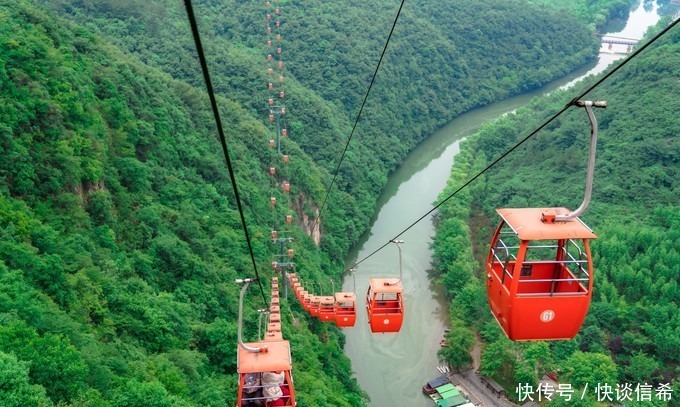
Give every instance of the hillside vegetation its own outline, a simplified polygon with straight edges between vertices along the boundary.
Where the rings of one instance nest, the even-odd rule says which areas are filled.
[[[566,11],[551,12],[520,0],[504,1],[489,0],[452,2],[443,8],[439,2],[421,0],[405,5],[340,172],[327,209],[338,214],[322,219],[323,249],[339,262],[367,227],[378,195],[392,170],[418,142],[445,123],[465,111],[544,84],[596,58],[599,43],[590,29]],[[286,73],[287,120],[291,139],[316,162],[332,173],[344,148],[400,4],[397,0],[370,2],[308,0],[279,2],[283,53]],[[39,0],[64,17],[78,22],[150,65],[200,89],[204,86],[181,2],[163,0],[135,1],[102,0],[98,2]],[[255,118],[266,118],[266,57],[265,2],[235,1],[201,1],[195,6],[217,92],[238,103]],[[329,186],[330,178],[325,177],[322,184]]]
[[[632,388],[647,383],[656,389],[665,384],[673,388],[672,401],[659,400],[654,394],[652,402],[625,405],[678,405],[680,349],[680,290],[678,278],[680,274],[680,181],[680,152],[678,112],[680,31],[676,26],[671,32],[588,95],[587,99],[608,101],[608,109],[595,111],[600,125],[592,202],[581,218],[599,235],[593,243],[595,283],[591,308],[579,335],[572,341],[513,343],[506,338],[489,312],[483,278],[485,258],[491,236],[498,221],[494,208],[565,206],[574,209],[580,204],[584,190],[590,127],[583,109],[571,109],[494,167],[441,210],[434,246],[441,280],[451,298],[452,338],[464,338],[463,345],[443,355],[459,367],[469,363],[468,351],[474,342],[473,330],[484,340],[481,371],[501,381],[509,391],[515,391],[517,383],[530,383],[535,389],[539,379],[545,372],[560,372],[560,381],[581,389],[588,385],[590,397],[579,405],[595,405],[595,386],[606,382],[612,386],[632,384]],[[578,85],[573,90],[557,92],[534,102],[528,107],[486,126],[466,143],[456,160],[445,196],[502,154],[559,110],[580,90]]]
[[[238,291],[234,279],[253,275],[231,186],[216,134],[183,10],[176,1],[17,1],[0,3],[0,347],[0,404],[4,406],[221,406],[234,404],[236,389],[236,331]],[[502,14],[488,1],[458,2],[449,10],[423,1],[404,13],[372,96],[322,221],[323,237],[320,248],[298,228],[294,228],[297,269],[306,281],[340,277],[345,252],[365,230],[378,194],[388,174],[412,147],[435,127],[464,110],[541,84],[594,58],[597,45],[583,23],[563,13],[542,12],[520,1],[504,2]],[[396,2],[308,2],[290,5],[289,38],[291,80],[286,88],[290,101],[292,192],[306,214],[323,199],[338,152],[342,150],[395,10]],[[254,9],[251,2],[205,1],[198,7],[220,106],[254,250],[266,290],[272,253],[268,138],[272,132],[264,123],[264,7]],[[367,403],[342,352],[344,340],[340,330],[308,319],[296,303],[284,301],[283,334],[291,343],[300,406],[359,406]],[[256,285],[246,297],[245,338],[256,338],[257,311],[265,304]],[[351,20],[354,24],[326,24],[322,16],[333,16],[332,21]],[[514,35],[518,27],[526,25],[526,35]],[[379,11],[378,24],[366,16]],[[310,56],[326,54],[326,64]]]
[[[1,83],[0,168],[0,356],[4,367],[0,403],[4,406],[223,406],[236,398],[236,325],[238,293],[234,279],[253,275],[232,193],[204,94],[122,54],[85,30],[55,20],[24,1],[16,5],[2,7],[0,66]],[[363,396],[350,376],[349,363],[341,352],[342,338],[337,329],[311,325],[319,336],[311,334],[305,320],[294,330],[291,312],[284,313],[284,335],[291,340],[298,373],[295,379],[301,390],[300,405],[361,405]],[[270,182],[264,168],[268,158],[257,145],[265,140],[266,128],[234,103],[221,98],[224,122],[239,137],[229,139],[256,254],[264,265],[269,257],[269,229],[258,214],[270,211],[264,198]],[[295,259],[311,278],[329,262],[300,231],[295,236],[304,254]],[[291,171],[306,173],[307,188],[319,190],[319,172],[303,153],[293,150],[297,160]],[[257,333],[257,309],[264,305],[255,287],[250,292],[245,319],[247,339]]]

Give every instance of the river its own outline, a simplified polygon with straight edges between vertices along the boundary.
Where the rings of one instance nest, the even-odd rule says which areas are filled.
[[[347,337],[345,353],[351,360],[359,385],[368,392],[373,407],[396,407],[433,406],[432,401],[421,393],[421,385],[439,374],[436,369],[439,364],[436,353],[448,322],[447,304],[441,289],[429,279],[427,271],[430,267],[431,257],[429,246],[434,230],[431,219],[424,219],[402,235],[403,284],[405,292],[405,318],[401,331],[396,334],[372,334],[368,326],[365,308],[365,295],[370,277],[399,277],[399,255],[396,245],[390,245],[360,264],[358,270],[344,279],[343,290],[352,292],[356,281],[358,317],[355,327],[344,331]],[[423,141],[391,176],[377,204],[376,213],[369,230],[346,258],[348,266],[364,258],[429,211],[445,185],[459,147],[460,140],[475,132],[482,124],[527,104],[531,98],[546,94],[561,87],[570,86],[582,79],[602,71],[612,62],[626,56],[602,48],[599,61],[533,92],[514,97],[461,115]],[[627,24],[608,30],[608,35],[640,39],[647,27],[659,20],[656,7],[646,10],[642,5],[631,14]]]

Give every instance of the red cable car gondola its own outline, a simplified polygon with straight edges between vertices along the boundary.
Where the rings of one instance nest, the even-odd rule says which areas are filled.
[[[304,288],[301,283],[299,283],[300,285],[298,289],[296,291],[296,296],[301,305],[306,309],[304,305],[305,305],[305,296],[309,294],[308,293]]]
[[[292,375],[292,361],[289,342],[282,339],[280,328],[280,324],[269,324],[273,330],[268,330],[263,342],[244,343],[241,336],[242,328],[242,309],[244,293],[252,279],[246,279],[236,281],[240,283],[245,283],[241,291],[239,306],[238,340],[239,344],[237,351],[237,372],[239,377],[237,399],[237,407],[249,405],[262,399],[266,388],[276,386],[281,390],[279,399],[283,401],[284,406],[296,406],[295,392]]]
[[[310,312],[311,306],[311,301],[313,296],[308,292],[304,291],[303,290],[302,295],[303,300],[302,303],[303,307],[306,311],[312,313]]]
[[[597,237],[578,217],[587,207],[591,196],[597,133],[597,123],[590,107],[606,107],[606,102],[576,102],[577,105],[585,107],[591,124],[591,141],[585,197],[580,207],[572,212],[565,208],[532,208],[496,209],[502,219],[494,235],[486,261],[487,281],[487,294],[491,312],[509,339],[518,341],[571,339],[577,335],[588,311],[592,293],[594,273],[589,241]]]
[[[310,301],[309,312],[312,316],[319,317],[320,305],[321,296],[312,295],[310,299]]]
[[[400,276],[398,279],[392,278],[373,278],[369,279],[369,285],[366,298],[366,307],[368,315],[368,321],[372,332],[376,333],[399,332],[403,321],[404,313],[403,288],[401,282],[401,250],[400,245],[403,241],[392,240],[397,246],[399,250]]]
[[[335,293],[335,322],[338,327],[353,327],[356,321],[356,296],[354,293],[346,292]]]
[[[323,296],[318,298],[320,298],[318,316],[321,321],[326,322],[335,322],[335,300],[333,296]]]
[[[403,300],[403,288],[401,282],[393,278],[387,279],[373,278],[369,280],[369,287],[367,293],[367,304],[366,304],[371,331],[374,333],[398,332],[402,325],[404,313]]]
[[[271,323],[281,323],[280,314],[279,312],[270,312],[269,319]],[[272,307],[275,308],[279,308],[278,306],[276,307]]]

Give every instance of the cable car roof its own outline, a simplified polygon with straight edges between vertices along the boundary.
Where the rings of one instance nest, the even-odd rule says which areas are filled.
[[[375,293],[403,293],[403,288],[400,280],[397,284],[393,284],[400,279],[396,278],[370,278],[369,282],[371,290]]]
[[[264,341],[266,342],[275,341],[282,341],[283,339],[282,333],[280,331],[272,332],[267,331],[265,335]]]
[[[352,292],[336,292],[335,295],[335,301],[338,302],[356,302],[356,295]]]
[[[598,237],[578,218],[570,221],[557,221],[554,223],[545,223],[541,221],[542,213],[549,211],[553,211],[557,214],[566,214],[570,212],[567,208],[505,208],[496,210],[503,219],[513,230],[521,240],[545,240],[568,239],[593,239]]]
[[[292,368],[292,361],[290,351],[290,346],[287,340],[274,341],[251,343],[246,343],[246,346],[253,347],[267,347],[267,352],[251,353],[239,346],[237,349],[238,355],[238,361],[237,370],[239,374],[286,370],[290,371]]]
[[[334,303],[334,297],[332,296],[323,296],[318,298],[320,298],[320,304],[323,305],[333,305]]]

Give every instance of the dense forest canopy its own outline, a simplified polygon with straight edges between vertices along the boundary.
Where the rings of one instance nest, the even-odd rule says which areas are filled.
[[[607,100],[607,110],[598,110],[599,132],[592,202],[581,218],[599,235],[594,242],[595,284],[591,308],[579,335],[572,341],[512,343],[503,334],[489,312],[483,279],[486,251],[498,218],[493,208],[566,206],[575,209],[583,198],[590,127],[583,109],[572,108],[489,171],[454,203],[448,204],[440,212],[434,245],[437,268],[451,298],[452,338],[473,338],[474,331],[483,339],[482,372],[498,379],[510,391],[516,389],[517,383],[528,383],[535,387],[543,373],[560,372],[560,381],[581,388],[607,382],[613,386],[631,384],[669,385],[674,390],[672,402],[655,399],[646,405],[678,405],[680,349],[680,252],[680,218],[677,213],[680,208],[680,146],[677,135],[680,130],[678,91],[680,32],[677,27],[587,96],[590,100]],[[564,106],[583,85],[577,85],[573,90],[556,92],[486,126],[466,143],[456,160],[445,196],[502,154]],[[468,363],[467,352],[475,340],[471,340],[464,345],[441,355],[461,367]],[[594,397],[582,405],[595,405]]]
[[[539,86],[596,58],[598,41],[586,24],[567,13],[528,5],[523,1],[502,2],[486,0],[455,2],[444,7],[434,1],[409,2],[402,13],[358,127],[336,181],[340,192],[331,196],[334,205],[327,208],[337,214],[322,221],[324,249],[338,260],[364,231],[387,176],[419,141],[455,116],[470,109]],[[292,141],[330,172],[334,170],[352,127],[398,9],[398,1],[362,2],[330,2],[314,0],[301,2],[282,2],[281,29],[285,66],[290,79],[286,83],[288,118]],[[81,24],[147,63],[199,88],[203,86],[191,38],[186,35],[186,20],[181,3],[156,0],[144,2],[88,1],[67,2],[40,0],[42,4]],[[266,71],[263,56],[267,54],[265,27],[266,7],[250,1],[204,1],[196,5],[217,92],[237,102],[255,117],[264,118]]]
[[[233,192],[217,140],[184,10],[178,1],[61,0],[0,2],[0,365],[0,404],[10,406],[222,406],[235,400],[237,289],[233,279],[252,274]],[[595,58],[598,46],[586,19],[518,1],[461,1],[443,8],[439,2],[420,0],[404,11],[360,125],[323,220],[323,237],[320,248],[299,228],[293,228],[299,271],[307,281],[340,276],[344,254],[365,229],[387,175],[416,143],[447,120],[466,110],[542,84]],[[285,45],[292,78],[285,88],[290,100],[290,170],[300,214],[312,214],[326,191],[337,156],[345,142],[396,11],[397,2],[313,1],[285,3]],[[266,143],[272,132],[264,123],[264,8],[249,1],[203,1],[197,9],[235,168],[255,256],[265,277],[271,277],[269,160]],[[338,329],[308,319],[293,300],[283,315],[284,336],[291,341],[299,406],[355,406],[367,403],[342,352],[344,338]],[[254,287],[246,303],[245,334],[252,339],[257,331],[257,312],[263,301]]]

